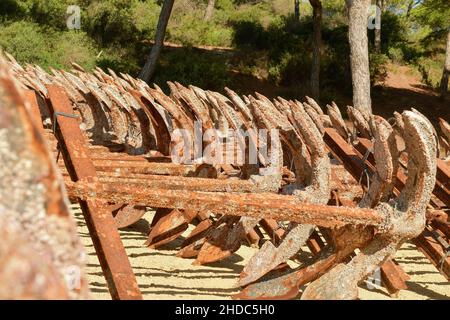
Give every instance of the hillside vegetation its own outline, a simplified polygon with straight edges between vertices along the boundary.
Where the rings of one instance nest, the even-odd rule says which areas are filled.
[[[211,21],[203,20],[207,0],[176,0],[166,35],[166,42],[178,45],[166,47],[160,59],[154,81],[163,87],[166,80],[174,80],[187,84],[194,84],[208,89],[221,90],[226,84],[243,91],[260,88],[267,88],[267,94],[283,94],[287,96],[302,94],[310,75],[312,47],[312,10],[308,1],[300,3],[300,20],[294,19],[294,1],[284,0],[217,0]],[[1,0],[0,5],[0,46],[12,54],[22,63],[35,63],[44,67],[69,68],[72,60],[89,70],[96,65],[137,76],[144,63],[154,37],[161,1],[151,0]],[[406,6],[409,1],[388,1],[388,8],[382,15],[382,52],[376,54],[370,47],[371,77],[373,84],[382,82],[386,74],[385,66],[391,62],[398,64],[410,64],[420,72],[423,83],[437,88],[441,76],[445,50],[445,33],[438,28],[432,28],[425,24],[418,10],[407,13]],[[343,0],[323,0],[324,11],[322,35],[323,39],[321,70],[321,99],[327,101],[338,95],[348,95],[351,90],[346,14]],[[70,31],[66,25],[67,7],[74,4],[81,7],[81,30]],[[369,30],[369,43],[373,46],[373,30]]]

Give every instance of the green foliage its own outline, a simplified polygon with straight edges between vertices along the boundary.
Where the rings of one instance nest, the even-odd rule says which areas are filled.
[[[28,14],[33,17],[33,20],[41,25],[45,25],[61,30],[66,29],[67,9],[69,5],[76,5],[78,1],[66,0],[25,0],[25,2],[31,3],[30,9]]]
[[[94,1],[89,4],[84,12],[83,27],[100,45],[107,45],[115,42],[136,43],[139,38],[139,32],[134,22],[132,6],[134,4],[134,0],[109,0],[107,1]]]
[[[195,84],[208,89],[221,90],[225,84],[233,84],[233,76],[237,74],[269,84],[274,87],[283,86],[286,94],[298,94],[309,82],[312,54],[312,34],[311,7],[308,2],[300,2],[300,22],[293,17],[294,5],[293,0],[217,0],[212,19],[206,22],[203,18],[207,0],[176,0],[167,30],[166,41],[186,47],[164,49],[154,81],[161,85],[167,80],[175,80],[187,84]],[[137,75],[149,52],[156,29],[162,0],[0,0],[0,46],[15,55],[19,61],[39,64],[45,67],[67,68],[71,60],[76,61],[89,69],[95,65]],[[382,46],[380,54],[373,54],[374,31],[369,29],[371,83],[382,81],[385,74],[385,66],[389,59],[396,63],[407,63],[415,65],[421,73],[425,82],[435,86],[441,74],[444,49],[444,34],[449,26],[450,7],[447,0],[424,0],[416,6],[408,8],[410,0],[389,0],[382,16]],[[323,14],[321,72],[321,86],[324,99],[337,93],[351,93],[351,83],[345,0],[322,0]],[[81,31],[66,30],[67,5],[80,5],[82,14]],[[196,46],[232,47],[234,52],[215,50],[197,50]]]
[[[388,55],[391,60],[396,63],[401,63],[404,61],[404,57],[402,49],[397,47],[392,47],[388,49]]]
[[[147,38],[153,38],[155,33],[159,15],[160,11],[160,6],[156,2],[152,1],[135,1],[132,7],[132,19],[135,24],[137,30]]]
[[[6,0],[2,0],[0,3],[0,12],[2,17],[5,18],[19,18],[25,16],[25,15],[30,13],[30,10],[32,6],[33,2],[29,0],[28,1]]]
[[[7,24],[0,28],[0,47],[15,56],[17,60],[23,63],[27,62],[38,64],[45,68],[51,67],[60,68],[70,68],[70,61],[75,61],[88,69],[95,67],[95,53],[93,44],[89,37],[83,32],[58,32],[41,26],[35,23],[22,21]]]
[[[379,83],[384,81],[387,75],[387,70],[386,66],[388,61],[388,57],[386,55],[382,54],[375,53],[371,53],[369,56],[370,64],[370,76],[371,84]]]
[[[203,21],[203,12],[195,11],[188,15],[184,15],[176,18],[170,21],[169,28],[167,32],[166,39],[168,41],[178,43],[189,46],[201,45],[220,46],[226,46],[230,44],[232,37],[232,30],[229,28],[220,24],[216,24],[214,20],[218,18],[213,16],[213,20],[208,23]]]
[[[424,56],[420,57],[415,61],[414,66],[420,73],[422,78],[422,83],[423,83],[435,89],[438,89],[440,84],[444,62],[444,54],[437,57],[430,56],[432,57]]]
[[[166,81],[177,81],[185,85],[192,84],[204,88],[215,90],[222,90],[227,84],[228,74],[228,68],[221,55],[212,55],[202,52],[197,49],[184,48],[180,50],[167,50],[161,57],[157,73],[154,81],[166,88]]]
[[[448,30],[450,27],[450,6],[447,0],[423,0],[423,2],[414,12],[415,18],[423,24],[430,26],[433,30]]]

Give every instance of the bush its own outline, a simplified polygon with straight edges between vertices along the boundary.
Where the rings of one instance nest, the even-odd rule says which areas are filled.
[[[77,1],[69,0],[26,0],[25,2],[30,3],[29,15],[34,18],[32,19],[41,25],[45,25],[55,29],[62,30],[67,30],[66,22],[67,18],[67,10],[68,6],[73,5],[78,5]]]
[[[133,48],[124,48],[120,46],[116,45],[112,45],[102,50],[100,55],[97,60],[97,64],[100,68],[105,69],[110,68],[117,72],[121,72],[136,76],[139,72],[141,67],[140,66],[144,64],[144,59],[146,58],[146,54],[143,53],[140,55],[135,52]],[[139,56],[142,59],[138,59]]]
[[[62,68],[68,68],[71,62],[75,62],[81,65],[87,70],[93,69],[96,65],[96,50],[92,41],[84,32],[76,31],[67,31],[65,32],[57,33],[55,36],[53,46],[55,59],[57,62],[56,66]]]
[[[184,49],[169,50],[165,50],[161,56],[155,78],[155,83],[166,89],[166,81],[177,81],[185,85],[191,84],[206,89],[221,91],[227,85],[228,73],[228,67],[222,55],[215,55],[207,53],[203,53],[197,49],[182,48]]]
[[[369,69],[370,73],[370,77],[371,85],[373,85],[376,83],[384,82],[385,79],[387,75],[387,70],[386,65],[388,61],[388,57],[386,55],[382,54],[374,53],[369,54],[370,65]]]
[[[418,70],[422,76],[422,82],[432,87],[436,88],[440,87],[439,86],[442,74],[442,70],[444,63],[444,55],[443,54],[433,57],[422,57],[418,59],[416,64]]]
[[[106,1],[94,1],[83,11],[85,15],[83,21],[83,28],[97,41],[99,45],[105,46],[116,43],[136,44],[141,38],[141,34],[135,24],[133,14],[135,13],[132,8],[135,3],[133,0],[108,0]]]
[[[401,63],[404,61],[403,52],[401,48],[393,47],[388,49],[388,53],[389,57],[393,62],[397,63]]]
[[[6,24],[0,30],[0,46],[6,51],[14,55],[17,60],[22,63],[31,63],[38,64],[45,68],[51,67],[60,68],[70,68],[70,62],[75,61],[88,69],[92,68],[95,64],[95,50],[92,42],[85,33],[72,31],[58,32],[51,29],[42,27],[35,23],[23,21]]]
[[[231,44],[232,34],[232,30],[222,25],[213,22],[215,18],[213,15],[213,20],[207,23],[203,21],[203,16],[204,12],[200,11],[195,11],[188,15],[184,15],[175,19],[170,21],[169,27],[167,32],[166,39],[168,41],[180,43],[186,46],[202,45],[219,46],[228,46]]]
[[[311,61],[309,57],[304,55],[293,54],[289,52],[285,52],[278,63],[272,63],[269,68],[269,79],[273,81],[277,84],[287,86],[293,85],[297,85],[302,82],[307,82],[309,78]]]
[[[233,35],[233,44],[236,46],[244,46],[253,47],[258,49],[262,49],[267,47],[267,35],[265,30],[259,22],[249,21],[237,21],[233,23],[234,32]]]

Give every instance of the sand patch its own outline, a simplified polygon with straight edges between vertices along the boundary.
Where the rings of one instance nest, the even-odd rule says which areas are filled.
[[[242,246],[231,258],[208,266],[192,266],[193,259],[186,259],[175,257],[183,238],[182,237],[158,250],[149,249],[144,245],[149,229],[152,213],[146,213],[142,219],[132,227],[120,231],[121,236],[144,299],[230,299],[231,295],[239,291],[233,287],[236,283],[240,272],[244,266],[257,249],[246,246]],[[396,259],[411,278],[408,282],[408,290],[403,290],[396,299],[450,299],[450,283],[436,269],[420,251],[412,243],[405,243],[397,253]],[[88,256],[87,274],[92,294],[95,299],[111,299],[91,240],[81,212],[78,206],[72,206],[80,235]],[[366,284],[362,284],[360,291],[360,299],[393,299],[383,287],[369,290]],[[189,233],[190,229],[183,235],[185,236]]]

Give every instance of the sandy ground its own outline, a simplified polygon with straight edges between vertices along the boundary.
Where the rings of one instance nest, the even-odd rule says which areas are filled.
[[[174,242],[158,250],[150,249],[143,245],[149,230],[149,225],[152,215],[149,211],[138,223],[131,227],[120,231],[121,236],[142,293],[145,299],[230,299],[230,295],[239,292],[233,287],[236,282],[239,274],[243,267],[257,249],[243,246],[230,258],[212,265],[204,266],[195,266],[191,264],[193,260],[179,258],[175,256],[182,241],[181,237]],[[396,259],[411,278],[407,283],[409,289],[400,292],[398,299],[450,299],[450,284],[413,244],[407,243],[397,252]],[[95,299],[110,299],[105,280],[81,212],[77,206],[73,206],[72,209],[79,228],[79,233],[85,246],[88,259],[87,270],[91,291]],[[391,299],[384,288],[374,286],[369,290],[366,285],[362,285],[360,291],[360,299]]]

